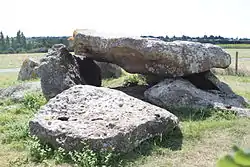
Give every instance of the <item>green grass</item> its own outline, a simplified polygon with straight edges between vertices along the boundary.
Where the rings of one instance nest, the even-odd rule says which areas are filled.
[[[106,79],[102,80],[102,86],[105,87],[110,87],[110,88],[114,87],[121,86],[126,78],[126,76],[121,76],[121,77],[113,79],[113,78]]]
[[[250,120],[246,118],[237,118],[231,113],[227,113],[219,111],[196,111],[183,115],[179,114],[180,120],[180,129],[176,129],[167,136],[159,137],[146,141],[139,147],[128,154],[117,157],[115,154],[106,153],[102,154],[91,152],[91,150],[85,149],[84,152],[68,153],[61,149],[57,150],[52,149],[48,146],[41,144],[36,140],[30,137],[28,131],[28,123],[33,117],[41,105],[46,103],[44,97],[39,94],[26,95],[24,102],[20,103],[15,103],[7,99],[0,102],[0,167],[15,166],[22,167],[45,166],[49,166],[53,167],[58,166],[66,167],[73,166],[72,164],[82,164],[83,167],[88,161],[88,164],[108,163],[116,167],[119,163],[124,166],[162,167],[169,166],[198,167],[202,166],[206,167],[215,166],[217,159],[229,152],[232,145],[236,144],[245,148],[250,146]],[[229,84],[236,93],[243,95],[250,100],[250,77],[228,76],[217,76],[223,81]],[[110,87],[122,86],[125,80],[130,80],[135,81],[134,77],[123,75],[122,77],[115,79],[104,80],[103,86]],[[15,74],[11,77],[5,76],[6,85],[11,86]],[[189,112],[184,107],[183,112]],[[5,85],[1,83],[4,80],[0,80],[0,85]]]
[[[44,105],[46,101],[44,97],[40,94],[34,93],[35,94],[26,95],[23,103],[15,103],[10,100],[6,99],[7,100],[0,101],[0,130],[0,167],[4,167],[8,166],[9,162],[15,160],[15,158],[21,158],[23,161],[28,154],[27,145],[27,141],[31,140],[29,136],[28,125],[29,120],[31,119],[36,111],[40,106]]]
[[[0,69],[17,68],[21,67],[23,61],[27,58],[31,58],[35,60],[39,60],[44,54],[45,53],[29,53],[25,54],[0,54]]]
[[[124,86],[137,85],[141,85],[145,84],[145,81],[143,77],[139,75],[135,74],[130,74],[124,71],[123,72],[122,76],[118,78],[114,78],[104,79],[102,82],[102,86],[111,88],[113,87]]]
[[[118,166],[118,162],[122,166],[148,166],[152,167],[157,166],[185,166],[188,164],[191,166],[197,166],[208,163],[212,166],[216,162],[217,158],[221,156],[230,149],[230,146],[235,143],[244,146],[249,142],[247,137],[245,135],[250,133],[250,126],[249,119],[237,119],[230,114],[225,114],[223,115],[215,113],[201,121],[192,121],[192,119],[181,122],[180,126],[181,130],[177,129],[169,135],[152,139],[145,142],[139,147],[128,154],[118,157],[113,154],[105,153],[101,155],[86,149],[82,152],[68,153],[61,149],[57,150],[53,150],[48,146],[41,144],[36,140],[29,136],[28,131],[27,122],[31,119],[37,108],[29,107],[29,103],[41,105],[46,101],[37,95],[33,95],[26,98],[26,104],[19,104],[19,108],[5,110],[1,115],[0,120],[1,124],[0,139],[1,144],[0,148],[0,166],[31,166],[35,165],[44,166],[56,166],[62,162],[65,166],[70,166],[71,163],[83,165],[105,163],[105,160],[108,159],[110,165],[114,166]],[[4,102],[3,108],[4,107],[11,105],[11,102]],[[209,159],[202,160],[209,155]],[[193,156],[195,156],[197,161],[194,161]],[[29,99],[34,96],[36,98]]]

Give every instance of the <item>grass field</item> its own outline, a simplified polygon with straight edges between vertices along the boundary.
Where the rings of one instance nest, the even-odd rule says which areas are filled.
[[[0,69],[14,68],[18,68],[21,67],[22,63],[25,59],[29,57],[30,58],[35,59],[33,60],[38,60],[45,54],[43,53],[28,53],[26,54],[0,54]]]
[[[224,48],[231,49],[235,48],[240,49],[250,49],[250,44],[217,44],[220,46]]]
[[[9,86],[10,85],[14,85],[12,84],[18,83],[17,80],[17,78],[18,72],[11,72],[9,73],[0,73],[0,88]]]
[[[243,76],[250,76],[250,60],[239,60],[238,63],[238,75]],[[222,69],[218,68],[214,69],[216,73],[216,74],[225,75],[234,75],[236,74],[235,69],[236,68],[235,65],[235,59],[232,59],[231,64],[228,69]]]
[[[237,118],[231,114],[227,114],[219,112],[215,112],[208,116],[198,113],[191,113],[189,118],[181,118],[180,126],[181,134],[169,136],[167,140],[158,144],[155,142],[145,142],[143,146],[123,157],[126,166],[153,167],[157,166],[162,167],[210,167],[214,166],[218,158],[230,151],[232,145],[235,144],[246,148],[250,148],[250,120],[246,118]],[[45,104],[45,100],[42,96],[35,94],[26,98],[24,102],[20,103],[15,103],[8,100],[0,101],[0,167],[14,166],[23,167],[49,167],[67,167],[74,166],[64,162],[61,154],[53,153],[53,156],[47,156],[46,150],[36,146],[33,140],[29,135],[28,130],[28,122],[33,117],[37,110],[38,106]],[[246,77],[219,75],[219,78],[229,84],[234,91],[250,100],[250,77]],[[17,55],[0,55],[0,68],[15,68],[20,67],[23,60],[27,57],[31,57],[38,60],[43,54],[19,54]],[[8,73],[0,73],[0,88],[9,86],[14,84],[18,84],[17,79],[17,72],[12,72]],[[103,86],[107,86],[114,87],[122,84],[126,76],[120,77],[122,78],[106,80],[103,82]],[[239,69],[250,70],[250,61],[240,61]],[[239,50],[239,57],[249,57],[250,49]],[[37,160],[34,156],[42,157],[45,159]],[[228,51],[232,54],[237,50],[231,49]],[[231,65],[233,69],[234,61]],[[64,164],[56,164],[59,162]],[[34,146],[36,149],[34,153]]]
[[[239,59],[240,58],[250,58],[250,49],[224,49],[232,56],[230,57],[235,58],[236,52],[237,50],[238,52]]]
[[[217,159],[230,151],[232,145],[235,144],[246,148],[250,148],[250,120],[246,118],[237,118],[233,115],[220,112],[216,112],[208,116],[204,114],[191,113],[189,118],[181,118],[180,127],[181,133],[175,133],[167,137],[167,140],[160,142],[146,142],[140,147],[134,151],[122,157],[124,162],[124,166],[137,167],[210,167],[214,167]],[[50,152],[43,148],[37,147],[36,143],[29,137],[28,130],[28,122],[33,116],[39,106],[45,104],[45,99],[38,95],[34,94],[26,97],[24,102],[20,103],[16,103],[6,100],[0,102],[0,149],[0,167],[35,167],[69,167],[74,165],[67,164],[62,157],[62,155],[54,152],[52,157],[46,152]],[[227,82],[232,88],[236,92],[247,97],[250,101],[250,77],[224,76],[219,76],[220,80]],[[14,77],[15,79],[17,74],[13,74],[0,76],[0,84],[5,86],[13,84]],[[114,80],[105,80],[103,85],[113,87],[121,85],[124,82],[125,76]],[[38,161],[37,157],[44,157]],[[2,84],[4,78],[5,84]],[[56,164],[60,162],[64,164]]]

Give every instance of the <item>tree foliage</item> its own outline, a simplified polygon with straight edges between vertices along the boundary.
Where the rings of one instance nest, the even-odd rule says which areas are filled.
[[[179,37],[175,36],[171,37],[167,36],[163,37],[164,36],[154,36],[148,35],[150,36],[141,36],[144,37],[155,38],[160,39],[164,41],[170,42],[173,41],[177,40],[188,41],[199,42],[204,43],[221,44],[250,44],[250,39],[246,38],[239,38],[241,39],[235,38],[227,38],[220,36],[215,36],[211,35],[209,36],[205,35],[202,37],[194,37],[186,36],[184,35]]]
[[[66,45],[67,46],[68,45],[67,36],[59,37],[34,37],[26,38],[23,32],[19,30],[16,34],[16,36],[14,37],[9,37],[7,34],[6,36],[2,33],[4,32],[0,32],[0,53],[13,53],[32,52],[47,52],[49,48],[50,48],[55,44],[61,43]]]
[[[18,30],[15,37],[10,37],[7,35],[5,36],[0,30],[0,53],[13,53],[30,52],[34,53],[35,52],[47,52],[49,48],[51,48],[54,44],[58,44],[60,43],[64,44],[68,47],[68,42],[67,40],[68,36],[56,37],[46,36],[48,37],[31,37],[27,38],[24,33],[20,30]],[[205,35],[201,37],[192,37],[184,35],[180,36],[181,37],[175,36],[171,37],[167,35],[165,36],[155,36],[150,35],[146,36],[140,36],[142,37],[157,38],[164,41],[168,42],[178,40],[189,41],[205,43],[220,44],[250,44],[250,39],[246,38],[225,38],[221,36]]]

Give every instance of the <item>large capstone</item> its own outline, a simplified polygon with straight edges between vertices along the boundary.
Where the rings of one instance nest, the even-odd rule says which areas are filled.
[[[65,45],[60,44],[56,44],[50,49],[45,57],[40,60],[41,63],[38,69],[38,72],[41,79],[41,85],[44,96],[48,99],[52,98],[63,91],[75,85],[84,84],[88,84],[96,86],[101,86],[101,75],[99,67],[91,60],[88,58],[79,59],[71,54],[69,52]]]
[[[64,91],[53,98],[44,106],[40,110],[29,124],[31,134],[36,136],[42,141],[50,144],[55,147],[61,147],[67,150],[80,150],[87,144],[94,150],[105,150],[110,149],[119,152],[127,152],[132,150],[144,141],[155,136],[162,135],[166,135],[176,127],[178,126],[178,118],[166,110],[130,96],[120,91],[112,89],[87,85],[77,85]]]
[[[212,44],[203,44],[196,42],[181,41],[167,42],[156,39],[136,37],[129,37],[117,35],[112,35],[101,33],[91,30],[76,30],[74,34],[74,50],[77,55],[86,55],[98,61],[102,61],[112,63],[118,65],[128,72],[141,74],[165,76],[171,77],[182,76],[208,71],[212,68],[227,68],[231,62],[231,58],[229,54],[220,47]]]

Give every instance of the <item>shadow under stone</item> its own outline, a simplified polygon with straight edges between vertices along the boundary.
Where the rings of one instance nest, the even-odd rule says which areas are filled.
[[[189,75],[182,77],[183,79],[187,80],[193,84],[196,88],[203,90],[219,90],[217,86],[212,83],[208,78],[207,80],[206,74],[210,72],[211,71],[204,71],[206,72],[197,73]]]
[[[121,91],[125,93],[130,96],[134,97],[141,100],[145,101],[144,94],[144,92],[150,87],[146,85],[137,85],[135,86],[123,87],[123,86],[112,88],[113,89]]]
[[[74,56],[76,60],[78,65],[79,65],[79,69],[80,75],[86,83],[86,84],[95,86],[100,87],[101,85],[102,80],[101,75],[101,70],[99,66],[95,63],[93,59],[87,57],[81,56],[83,57]]]

